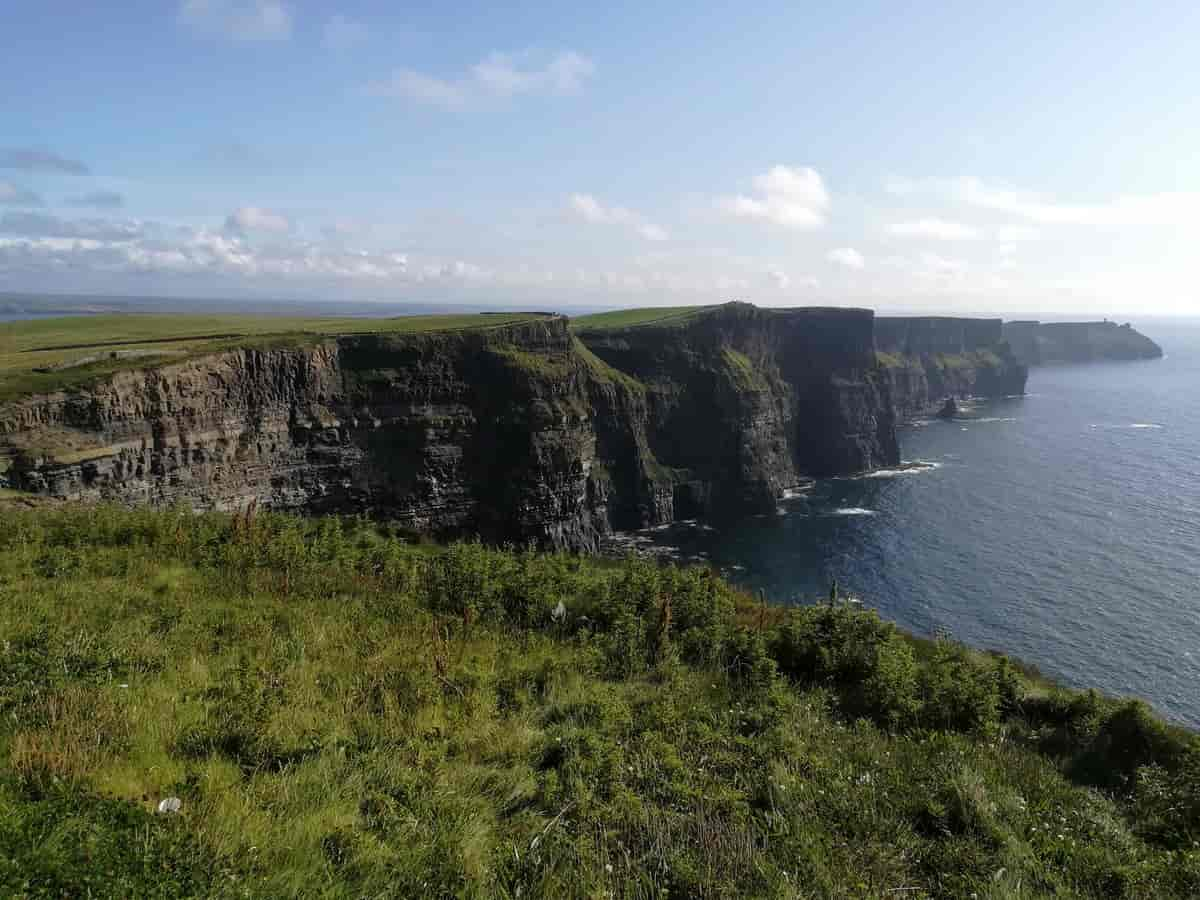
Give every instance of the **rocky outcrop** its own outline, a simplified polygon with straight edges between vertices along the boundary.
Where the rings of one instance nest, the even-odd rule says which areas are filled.
[[[1025,384],[989,325],[885,325],[884,350],[877,351],[877,321],[868,309],[761,310],[746,304],[729,304],[666,324],[573,333],[566,318],[548,316],[513,325],[443,333],[350,335],[234,350],[119,372],[86,389],[28,397],[0,408],[0,485],[62,498],[237,508],[253,500],[265,507],[374,515],[439,538],[472,533],[490,539],[590,551],[609,529],[646,527],[678,519],[772,510],[781,494],[813,477],[845,474],[899,463],[896,418],[949,395],[1019,392]]]
[[[1024,394],[1029,370],[1015,356],[1004,337],[1002,320],[938,317],[876,317],[876,348],[883,379],[898,418],[903,419],[932,413],[944,407],[947,399],[959,400],[975,397],[1000,397]]]
[[[1065,323],[1043,323],[1035,321],[1012,321],[1004,324],[1004,335],[1017,357],[1026,365],[1033,366],[1046,364],[1103,361],[1121,361],[1162,358],[1162,348],[1152,340],[1133,329],[1129,323],[1121,325],[1106,320],[1099,322]]]

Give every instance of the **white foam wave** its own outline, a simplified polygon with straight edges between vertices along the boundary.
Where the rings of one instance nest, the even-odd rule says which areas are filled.
[[[940,468],[942,464],[937,462],[915,461],[895,468],[880,469],[865,473],[858,477],[871,479],[888,478],[917,474]]]
[[[1134,430],[1161,430],[1165,426],[1155,423],[1141,423],[1123,424],[1125,425],[1100,423],[1098,424],[1091,424],[1089,428],[1096,429],[1121,430],[1127,429]]]
[[[877,511],[863,508],[853,507],[848,508],[839,508],[832,511],[830,515],[843,516],[873,516],[877,515]]]
[[[980,417],[969,420],[974,423],[993,423],[1014,422],[1018,420],[1014,417]]]
[[[812,485],[798,487],[786,488],[782,491],[781,499],[788,500],[804,496],[811,491]]]

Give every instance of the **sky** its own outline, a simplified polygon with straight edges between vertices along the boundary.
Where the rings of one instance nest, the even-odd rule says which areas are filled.
[[[1200,3],[825,4],[562,3],[417,5],[349,0],[137,0],[100,4],[45,0],[0,8],[0,290],[171,296],[467,303],[524,308],[677,305],[742,299],[769,306],[842,305],[941,313],[1197,314],[1200,306],[1200,66],[1195,65]]]

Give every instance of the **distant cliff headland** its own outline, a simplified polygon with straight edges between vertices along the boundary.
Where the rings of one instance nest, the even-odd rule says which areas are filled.
[[[1066,323],[1059,322],[1017,321],[1004,323],[1003,336],[1022,363],[1032,366],[1059,363],[1074,363],[1100,361],[1123,361],[1162,358],[1162,348],[1152,340],[1133,329],[1129,323],[1120,325],[1106,320],[1098,322]]]
[[[605,533],[697,517],[772,511],[779,496],[815,477],[842,475],[900,463],[897,423],[935,409],[948,397],[994,397],[1024,393],[1027,372],[1000,320],[877,317],[865,309],[764,309],[733,302],[713,307],[624,311],[580,318],[535,314],[294,321],[272,318],[103,317],[0,326],[0,486],[60,497],[230,509],[249,504],[317,512],[359,512],[386,518],[416,532],[442,537],[464,534],[592,551]]]

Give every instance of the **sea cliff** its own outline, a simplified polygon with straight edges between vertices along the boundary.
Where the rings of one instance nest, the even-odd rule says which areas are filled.
[[[1099,322],[1058,323],[1044,323],[1036,321],[1015,321],[1004,324],[1004,336],[1019,359],[1027,365],[1033,366],[1046,364],[1103,361],[1118,361],[1162,358],[1162,348],[1152,340],[1138,332],[1128,323],[1121,325],[1106,320]]]
[[[937,317],[877,317],[875,330],[878,359],[889,396],[898,416],[905,418],[936,411],[947,398],[998,397],[1024,394],[1028,375],[1027,366],[1017,359],[1005,339],[1002,320]]]
[[[735,302],[667,320],[619,328],[547,315],[493,327],[428,332],[321,335],[275,344],[268,341],[152,364],[127,359],[126,368],[69,389],[27,394],[0,405],[0,486],[68,498],[235,510],[253,501],[264,507],[320,512],[353,512],[385,518],[414,532],[441,537],[463,535],[589,551],[612,529],[641,528],[685,518],[771,511],[782,494],[814,477],[848,474],[899,463],[896,423],[949,396],[1020,394],[1026,373],[1006,349],[998,324],[976,320],[886,320],[860,309],[766,310]]]

